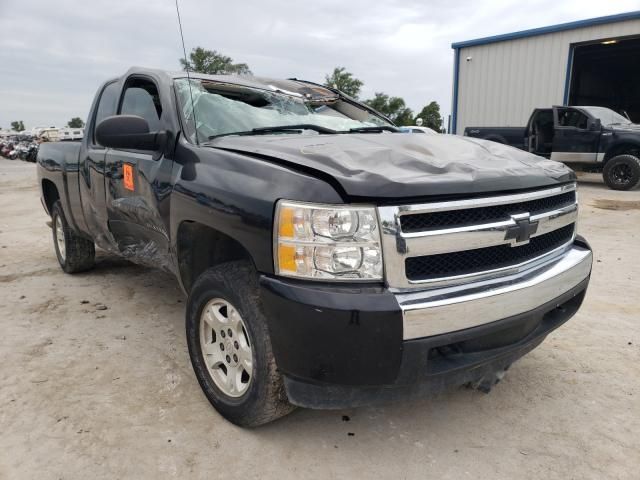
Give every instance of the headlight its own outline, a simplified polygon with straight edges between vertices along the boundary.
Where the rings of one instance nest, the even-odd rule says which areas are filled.
[[[274,230],[274,256],[276,273],[284,276],[332,280],[382,280],[383,266],[377,215],[374,207],[322,205],[284,201],[279,201],[276,210]]]

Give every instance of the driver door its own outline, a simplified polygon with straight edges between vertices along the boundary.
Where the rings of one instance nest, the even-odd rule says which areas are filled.
[[[600,130],[590,130],[590,118],[583,112],[574,108],[566,107],[554,108],[554,135],[551,159],[567,163],[577,162],[582,163],[596,163],[600,134]]]
[[[170,269],[168,223],[168,204],[171,187],[169,180],[173,162],[158,153],[135,150],[108,149],[105,161],[105,183],[107,212],[109,229],[116,241],[121,254],[133,261],[147,265]],[[152,132],[161,130],[163,109],[156,83],[151,79],[144,77],[134,77],[128,79],[123,86],[117,115],[136,115],[146,119]]]

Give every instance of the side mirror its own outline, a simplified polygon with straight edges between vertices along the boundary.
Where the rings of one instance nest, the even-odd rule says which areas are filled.
[[[595,131],[601,130],[602,128],[601,120],[599,119],[594,119],[590,124],[590,130]]]
[[[120,115],[107,117],[96,126],[95,133],[96,141],[101,145],[108,148],[129,149],[151,151],[158,151],[162,146],[162,140],[165,135],[164,132],[149,132],[149,127],[148,123],[144,118],[133,115]]]

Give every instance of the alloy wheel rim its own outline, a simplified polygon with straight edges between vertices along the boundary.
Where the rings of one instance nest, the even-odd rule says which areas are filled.
[[[66,250],[64,238],[64,233],[62,225],[59,216],[55,216],[55,235],[58,252],[63,262],[65,261],[66,254]]]
[[[613,176],[615,180],[618,184],[623,184],[627,182],[631,179],[632,173],[630,167],[627,165],[622,164],[616,166],[613,170]]]
[[[200,320],[200,347],[209,375],[216,385],[225,395],[235,398],[242,396],[249,389],[253,376],[253,361],[251,341],[244,323],[237,309],[227,301],[216,297],[208,302],[202,312]]]

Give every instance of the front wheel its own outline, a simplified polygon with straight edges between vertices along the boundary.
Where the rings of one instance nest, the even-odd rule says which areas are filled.
[[[288,401],[281,375],[277,370],[266,322],[259,296],[256,272],[252,265],[244,260],[219,265],[206,271],[197,279],[189,296],[186,320],[186,331],[190,357],[197,378],[210,403],[228,420],[240,426],[253,427],[267,423],[287,414],[294,408]]]
[[[634,155],[622,154],[608,160],[603,170],[603,178],[608,187],[614,190],[632,190],[640,184],[640,159]]]

